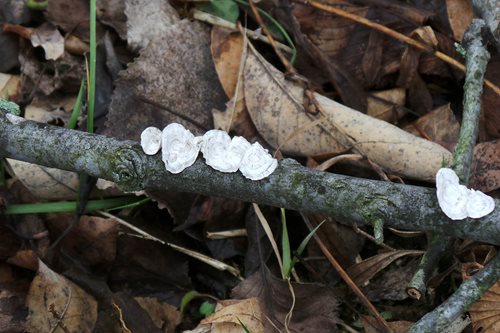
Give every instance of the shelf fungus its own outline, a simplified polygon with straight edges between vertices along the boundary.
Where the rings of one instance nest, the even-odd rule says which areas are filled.
[[[480,218],[487,215],[493,211],[495,206],[494,199],[481,192],[466,188],[465,186],[459,184],[459,178],[452,169],[446,168],[441,168],[436,175],[437,196],[439,205],[443,212],[450,218],[454,220],[460,220],[468,217],[475,218]]]
[[[259,180],[264,178],[268,176],[273,173],[277,166],[277,160],[270,155],[267,150],[262,147],[257,141],[247,150],[243,158],[239,169],[242,174],[247,178],[253,180]]]
[[[176,123],[172,123],[165,127],[162,132],[162,140],[161,144],[162,150],[162,159],[168,172],[175,174],[180,173],[186,168],[192,165],[195,161],[198,155],[200,148],[200,140],[193,135],[190,131],[186,129],[181,125]]]
[[[146,128],[141,135],[141,146],[146,154],[153,155],[162,149],[162,158],[168,171],[175,174],[179,173],[194,163],[201,149],[202,153],[207,165],[221,172],[230,173],[239,171],[247,178],[253,180],[260,180],[270,175],[276,169],[278,162],[258,143],[250,144],[245,138],[237,136],[232,138],[225,132],[221,130],[210,130],[201,137],[196,137],[181,125],[173,122],[162,130],[152,127]]]
[[[232,140],[229,135],[224,131],[220,130],[210,130],[203,135],[202,140],[201,151],[207,164],[216,170],[228,173],[237,171],[246,152],[252,145],[247,140],[242,137],[234,137]]]
[[[144,152],[148,155],[155,155],[159,151],[161,147],[162,135],[162,131],[155,127],[147,127],[141,134],[141,145]]]

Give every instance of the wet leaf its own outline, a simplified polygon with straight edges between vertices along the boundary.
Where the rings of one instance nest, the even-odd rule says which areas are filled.
[[[468,0],[446,0],[446,9],[448,21],[453,34],[454,39],[460,43],[466,30],[470,24],[474,16],[472,2]]]
[[[495,333],[500,331],[500,280],[488,290],[479,301],[473,304],[469,309],[469,314],[470,314],[474,332],[481,333]]]
[[[37,332],[70,332],[79,333],[92,332],[97,318],[97,303],[92,296],[88,295],[85,291],[72,282],[48,268],[42,261],[39,261],[39,267],[37,276],[33,279],[28,296],[27,303],[30,313],[27,320],[28,331]]]
[[[329,332],[334,331],[338,321],[337,314],[337,306],[338,302],[335,296],[331,290],[318,284],[292,283],[295,301],[292,318],[289,326],[290,332]],[[284,323],[285,317],[292,307],[292,296],[289,285],[286,281],[276,278],[268,272],[264,278],[259,271],[242,282],[234,288],[232,294],[233,298],[242,299],[254,297],[258,297],[261,305],[265,305],[265,314],[279,329],[284,329]],[[263,325],[271,327],[267,319]]]
[[[359,286],[363,285],[376,275],[378,273],[393,262],[398,259],[405,256],[419,256],[423,254],[423,251],[407,250],[397,250],[376,255],[362,261],[348,268],[347,272],[355,283]]]
[[[135,299],[142,308],[146,311],[153,321],[157,327],[161,329],[166,333],[173,333],[176,327],[180,324],[181,320],[181,315],[177,308],[167,303],[161,302],[156,298],[152,297],[135,297]]]
[[[471,176],[469,181],[470,187],[483,192],[489,192],[499,188],[500,186],[500,140],[489,141],[491,142],[480,143],[474,147],[473,162],[471,170]]]
[[[106,124],[105,134],[122,139],[130,139],[139,141],[140,134],[146,127],[151,126],[162,128],[173,122],[180,123],[194,134],[201,134],[212,127],[212,121],[210,112],[213,108],[222,109],[226,98],[222,89],[218,83],[214,68],[211,60],[209,47],[210,37],[207,28],[198,22],[191,22],[184,20],[173,26],[165,33],[157,37],[142,51],[140,56],[121,73],[121,77],[117,80]]]
[[[7,159],[9,165],[14,174],[32,194],[40,198],[47,199],[70,199],[75,198],[78,186],[78,174],[63,170],[51,168],[16,160]]]
[[[415,135],[437,143],[451,151],[453,151],[458,139],[460,130],[460,126],[449,104],[446,104],[435,109],[420,118],[411,124],[404,127],[405,130]]]
[[[241,324],[242,322],[250,332],[263,332],[264,328],[264,320],[261,308],[259,304],[259,300],[255,297],[242,300],[224,300],[217,303],[215,313],[200,322],[201,325],[211,324],[211,332],[214,333],[218,332],[231,333],[239,333],[243,332]]]

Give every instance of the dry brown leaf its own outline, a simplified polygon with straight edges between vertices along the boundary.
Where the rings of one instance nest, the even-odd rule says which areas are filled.
[[[245,65],[244,80],[245,98],[250,115],[259,132],[270,145],[292,155],[309,156],[327,154],[337,154],[351,148],[346,137],[357,143],[355,148],[389,172],[420,180],[434,181],[435,174],[442,164],[451,161],[451,153],[442,147],[432,142],[418,138],[392,125],[356,111],[318,94],[314,96],[324,112],[324,116],[317,116],[313,118],[303,110],[302,106],[303,96],[303,88],[292,82],[285,80],[284,75],[264,60],[249,52]]]
[[[214,26],[211,31],[211,51],[215,67],[220,82],[227,96],[231,98],[234,96],[238,79],[242,52],[243,52],[244,42],[243,38],[239,32],[231,32],[224,28]]]
[[[374,317],[367,316],[362,314],[360,317],[363,323],[363,326],[365,330],[365,333],[377,333],[385,331],[385,327],[381,327],[378,322]],[[415,323],[407,321],[394,321],[392,322],[387,322],[388,327],[392,329],[393,333],[407,333],[409,328]]]
[[[27,300],[27,305],[29,309],[29,315],[27,321],[27,331],[31,332],[78,333],[92,332],[97,318],[97,303],[93,297],[88,294],[82,289],[72,282],[48,268],[43,262],[39,260],[39,267],[37,276],[33,279]]]
[[[120,139],[138,140],[142,131],[145,127],[152,126],[162,128],[172,122],[180,123],[195,134],[201,134],[212,128],[212,119],[210,111],[214,108],[223,110],[226,97],[223,90],[219,85],[210,55],[209,43],[210,39],[208,28],[200,23],[184,20],[172,26],[162,35],[157,37],[142,51],[140,56],[122,72],[120,77],[116,82],[104,133]]]
[[[88,40],[89,32],[89,2],[84,0],[50,0],[45,13],[47,20],[53,24],[62,28],[65,32],[72,33],[84,40]]]
[[[499,281],[489,289],[478,302],[474,303],[469,309],[469,313],[471,317],[474,332],[489,333],[495,333],[500,332],[500,281]]]
[[[118,235],[118,224],[116,220],[94,216],[82,215],[79,221],[61,241],[61,244],[66,252],[75,258],[78,258],[87,264],[92,266],[97,265],[110,265],[116,257],[116,246]],[[47,228],[50,230],[51,238],[56,239],[65,231],[67,227],[74,223],[74,214],[58,214],[50,218],[46,219]]]
[[[500,139],[492,141],[478,144],[474,149],[473,162],[471,171],[471,175],[469,183],[472,188],[485,192],[489,192],[499,188],[500,184]]]
[[[19,277],[13,270],[11,266],[3,262],[0,262],[0,284],[1,288],[0,297],[0,329],[2,333],[22,333],[27,331],[25,325],[27,313],[25,306],[25,300],[29,287],[30,281]]]
[[[472,1],[468,0],[446,0],[446,8],[448,20],[451,30],[452,30],[454,39],[459,42],[462,41],[464,33],[470,24],[474,16]]]
[[[500,138],[500,112],[498,112],[498,107],[500,104],[500,96],[491,89],[484,89],[483,98],[483,103],[485,132],[489,135],[490,139],[495,139]],[[493,53],[490,61],[488,64],[485,74],[486,79],[490,80],[498,86],[500,83],[500,55]]]
[[[7,259],[7,262],[13,265],[34,271],[38,270],[38,256],[31,250],[20,250],[13,256]]]
[[[403,129],[415,135],[416,135],[437,143],[451,151],[453,151],[458,140],[460,129],[460,125],[450,107],[450,104],[446,104],[433,110],[407,126]]]
[[[253,138],[256,134],[256,130],[246,109],[243,88],[242,79],[239,73],[240,69],[241,57],[243,53],[244,43],[243,37],[238,33],[232,33],[226,29],[214,26],[211,33],[211,50],[214,63],[220,82],[226,94],[230,99],[224,112],[213,109],[212,113],[214,121],[214,128],[233,132],[246,138]],[[240,84],[238,85],[238,80],[240,80]],[[238,86],[238,92],[236,92]]]
[[[175,307],[167,303],[160,303],[157,298],[149,297],[135,297],[135,299],[142,308],[146,311],[153,321],[157,327],[161,329],[166,333],[173,333],[177,325],[181,324],[181,314],[179,310]]]
[[[263,322],[264,318],[259,302],[258,298],[254,297],[242,300],[230,300],[220,301],[217,305],[215,313],[201,321],[199,325],[211,324],[211,333],[240,333],[243,331],[240,322],[244,324],[251,333],[262,333],[264,330],[264,326]]]
[[[77,192],[79,178],[77,173],[51,168],[16,160],[6,159],[14,177],[15,175],[31,193],[36,196],[45,199],[73,199]]]
[[[376,92],[371,94],[368,98],[367,110],[367,114],[371,116],[391,123],[395,123],[407,113],[400,108],[397,108],[397,106],[404,106],[406,99],[406,90],[402,88],[395,88],[387,90]]]
[[[396,260],[402,257],[407,256],[419,256],[423,254],[423,251],[409,250],[397,250],[376,255],[362,261],[350,267],[346,270],[351,278],[357,285],[362,286],[382,270]]]
[[[284,327],[285,317],[289,312],[294,303],[293,313],[289,326],[289,331],[293,333],[306,332],[333,332],[339,320],[337,314],[338,302],[335,295],[332,290],[319,284],[299,283],[292,282],[291,285],[294,291],[294,300],[292,297],[289,284],[285,281],[272,276],[270,272],[266,270],[265,278],[260,271],[247,278],[234,288],[232,293],[232,297],[238,299],[245,299],[253,297],[258,297],[262,308],[265,313],[268,320],[264,320],[264,329],[272,329],[272,325],[279,328],[281,331],[285,331]]]

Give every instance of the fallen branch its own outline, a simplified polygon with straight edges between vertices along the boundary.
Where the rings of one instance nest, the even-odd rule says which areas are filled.
[[[438,206],[434,189],[351,177],[311,170],[290,159],[281,160],[276,171],[269,177],[260,181],[247,180],[240,173],[221,173],[206,165],[201,158],[192,166],[176,175],[167,172],[159,155],[146,156],[136,141],[121,141],[107,137],[43,124],[18,118],[19,122],[6,114],[4,109],[0,109],[0,156],[7,157],[56,168],[79,172],[113,181],[126,191],[135,191],[145,189],[198,193],[208,195],[225,197],[302,211],[328,215],[345,223],[369,224],[378,219],[385,221],[386,225],[409,230],[433,231],[450,236],[469,239],[500,245],[500,201],[496,200],[496,209],[485,218],[452,221],[443,214]]]

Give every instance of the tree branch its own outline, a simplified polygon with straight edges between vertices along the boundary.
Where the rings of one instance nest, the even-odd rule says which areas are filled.
[[[113,181],[126,191],[133,191],[145,189],[198,193],[208,195],[225,197],[290,209],[329,215],[345,223],[368,224],[377,219],[383,219],[388,226],[411,230],[435,231],[450,236],[475,240],[500,245],[500,201],[496,200],[497,209],[483,219],[455,221],[447,218],[438,207],[434,189],[357,178],[311,170],[290,159],[283,160],[272,175],[261,181],[246,180],[240,173],[221,173],[207,166],[201,157],[193,166],[176,175],[167,172],[159,155],[146,156],[136,141],[121,141],[107,137],[24,120],[18,123],[0,109],[0,156],[21,160],[46,166],[84,173]]]

